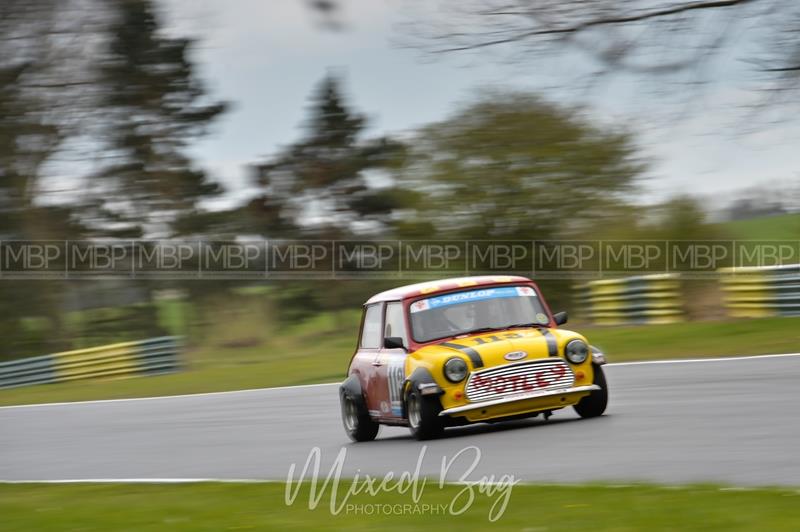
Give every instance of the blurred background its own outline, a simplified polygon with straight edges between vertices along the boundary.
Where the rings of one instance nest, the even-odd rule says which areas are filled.
[[[800,238],[800,125],[797,121],[800,7],[793,1],[688,2],[640,0],[584,2],[545,1],[249,0],[209,3],[186,0],[2,0],[0,20],[0,241],[157,240],[443,240],[794,241],[794,263]],[[0,361],[164,336],[183,336],[182,372],[162,385],[173,391],[204,391],[249,386],[313,382],[342,375],[355,341],[360,305],[371,293],[406,282],[395,280],[219,280],[116,277],[112,279],[0,279]],[[693,329],[659,329],[666,342],[649,355],[726,354],[736,347],[762,353],[785,348],[759,337],[726,345],[731,332],[763,329],[731,320],[787,314],[761,303],[756,313],[730,312],[719,279],[672,279],[665,290],[679,299],[677,313],[637,314],[638,322]],[[615,314],[592,320],[584,284],[568,278],[543,278],[540,283],[554,310],[568,310],[623,356],[631,357],[611,325],[635,327]],[[772,332],[797,345],[796,318],[784,318]],[[301,352],[288,362],[285,352]]]

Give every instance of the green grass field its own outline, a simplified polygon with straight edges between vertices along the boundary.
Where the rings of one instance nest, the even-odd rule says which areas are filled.
[[[245,320],[227,324],[224,331],[216,333],[202,348],[190,348],[185,354],[186,365],[182,372],[167,375],[109,380],[80,381],[0,390],[0,405],[171,395],[339,381],[343,378],[354,347],[359,318],[357,311],[336,315],[322,314],[311,320],[277,332]],[[676,358],[800,352],[800,318],[771,318],[718,322],[714,321],[626,327],[573,327],[606,352],[611,362]]]
[[[800,492],[795,489],[726,490],[713,486],[690,486],[675,488],[640,485],[613,487],[598,485],[572,486],[514,486],[505,511],[496,522],[488,522],[489,510],[498,497],[476,493],[474,503],[461,515],[448,515],[447,508],[464,486],[448,485],[440,490],[435,480],[429,480],[416,507],[410,493],[381,493],[375,496],[361,494],[348,499],[338,515],[331,515],[329,490],[314,510],[308,509],[309,487],[305,485],[292,506],[285,505],[283,483],[108,484],[54,485],[30,484],[0,485],[0,513],[3,531],[64,530],[98,531],[125,530],[144,532],[158,530],[355,530],[515,530],[538,531],[589,530],[638,531],[643,530],[718,531],[793,531],[800,527]],[[423,505],[446,507],[437,514],[423,510]],[[342,482],[340,490],[344,491],[349,483]]]
[[[749,219],[722,223],[717,225],[721,230],[732,238],[744,240],[800,240],[800,214],[789,214]]]

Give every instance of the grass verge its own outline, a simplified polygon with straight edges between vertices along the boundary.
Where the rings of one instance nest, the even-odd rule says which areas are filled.
[[[796,530],[800,522],[800,491],[785,489],[726,490],[713,486],[691,486],[672,488],[643,485],[612,487],[600,485],[568,486],[514,486],[503,515],[493,524],[487,518],[499,495],[487,496],[476,491],[473,504],[460,515],[450,515],[447,508],[455,499],[457,507],[464,503],[463,486],[448,485],[441,489],[430,479],[415,507],[411,494],[383,493],[373,496],[362,494],[351,497],[337,516],[330,512],[330,491],[326,491],[317,509],[308,509],[309,485],[305,483],[292,506],[284,503],[284,483],[103,484],[53,485],[32,484],[0,485],[0,509],[4,530],[80,530],[84,531],[221,530],[412,530],[449,529],[464,531],[486,529],[544,531],[579,530],[680,530],[685,531]],[[423,509],[438,507],[438,513]],[[347,484],[343,482],[340,493],[345,491]]]
[[[716,225],[732,238],[746,240],[762,240],[766,241],[787,240],[797,240],[800,236],[800,213],[768,216],[728,222]]]
[[[190,349],[186,354],[186,366],[183,372],[167,375],[110,380],[80,381],[0,390],[0,405],[6,405],[183,394],[338,381],[342,379],[354,348],[358,317],[357,313],[346,313],[338,316],[321,315],[308,322],[274,333],[256,337],[250,346],[231,347],[236,343],[229,339],[208,342],[205,347]],[[593,328],[574,325],[574,329],[585,334],[591,342],[604,350],[611,362],[711,356],[725,356],[797,352],[800,348],[800,318],[770,318],[718,322],[714,321],[642,326]],[[238,323],[237,327],[244,331],[257,331],[261,327],[255,323]]]

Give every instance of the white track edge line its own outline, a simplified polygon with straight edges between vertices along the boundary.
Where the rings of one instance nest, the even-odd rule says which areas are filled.
[[[0,480],[0,485],[7,484],[81,484],[96,483],[119,484],[125,483],[152,484],[179,484],[202,483],[210,482],[217,483],[283,483],[286,481],[281,480],[238,478],[156,478],[87,478],[65,479]]]
[[[692,359],[672,359],[660,360],[638,361],[611,363],[607,364],[609,366],[626,366],[645,365],[666,364],[689,363],[707,363],[733,361],[750,360],[756,359],[793,357],[800,356],[800,353],[785,353],[782,354],[748,355],[742,356],[720,357],[694,358]]]
[[[195,484],[199,483],[240,484],[286,484],[284,479],[222,478],[78,478],[78,479],[0,480],[0,485],[47,484]],[[540,487],[581,488],[590,488],[599,487],[613,489],[638,488],[640,487],[667,490],[697,489],[698,485],[693,483],[681,484],[654,484],[650,481],[645,480],[626,483],[613,482],[596,484],[592,481],[570,483],[545,481],[541,482],[521,480],[516,485]],[[718,487],[710,486],[711,490],[723,492],[762,491],[773,491],[800,494],[800,490],[793,486],[774,485],[748,485],[744,486],[724,484]],[[468,481],[445,481],[446,485],[456,486],[474,484]],[[489,485],[505,485],[504,483],[490,482]]]
[[[7,409],[81,405],[88,405],[92,404],[177,399],[258,392],[291,390],[339,385],[338,381],[333,383],[324,383],[275,387],[259,388],[214,392],[160,396],[130,398],[108,399],[46,403],[0,406],[0,410]],[[674,359],[609,363],[605,365],[611,367],[668,364],[695,363],[707,363],[774,358],[797,357],[800,353],[786,353],[782,354],[751,355],[727,357],[716,357],[685,359]]]
[[[29,404],[0,406],[0,410],[6,409],[78,405],[85,405],[103,403],[134,402],[137,401],[160,400],[191,398],[257,392],[289,390],[340,385],[339,381],[332,383],[321,383],[301,385],[274,387],[258,388],[213,392],[203,392],[199,393],[158,396],[126,398],[60,402],[48,403],[37,403]]]

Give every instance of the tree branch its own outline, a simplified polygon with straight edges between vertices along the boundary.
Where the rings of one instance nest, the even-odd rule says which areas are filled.
[[[503,38],[440,50],[435,53],[442,53],[460,51],[481,48],[518,41],[523,39],[537,36],[574,34],[593,27],[623,24],[671,16],[692,11],[729,7],[751,3],[757,0],[716,0],[712,1],[704,1],[672,6],[668,8],[642,12],[633,15],[595,19],[570,26],[558,28],[539,29],[521,33]]]
[[[762,71],[767,72],[796,72],[800,71],[800,65],[795,65],[795,66],[775,68],[768,68],[762,69]]]

